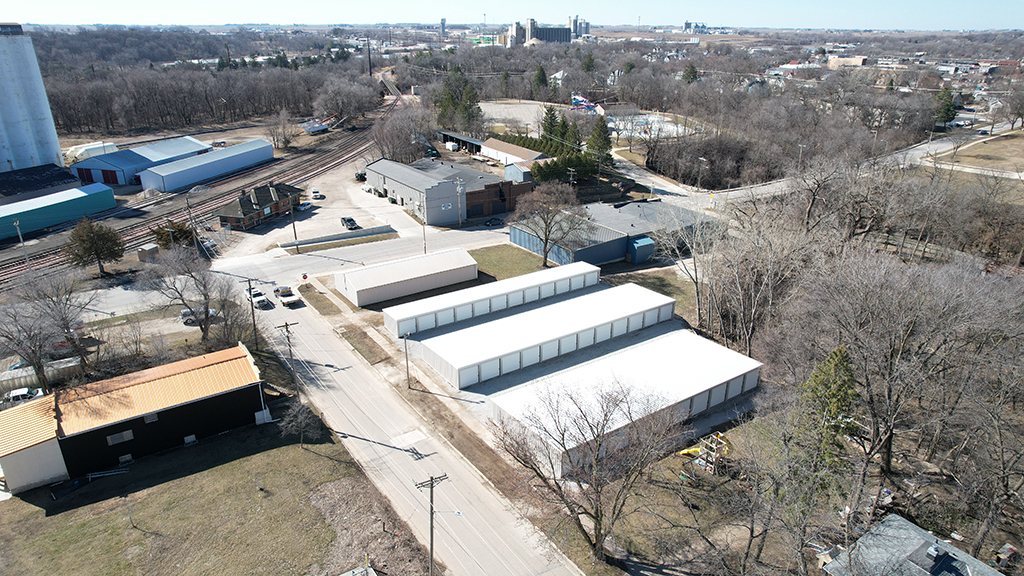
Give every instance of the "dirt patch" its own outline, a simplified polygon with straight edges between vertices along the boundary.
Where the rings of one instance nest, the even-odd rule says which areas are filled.
[[[470,255],[477,261],[479,272],[490,276],[497,280],[501,280],[545,269],[540,256],[511,244],[500,245],[469,251]]]
[[[306,303],[313,307],[321,316],[334,316],[339,315],[343,312],[328,297],[317,290],[309,283],[298,285],[298,290],[301,296],[305,299]]]

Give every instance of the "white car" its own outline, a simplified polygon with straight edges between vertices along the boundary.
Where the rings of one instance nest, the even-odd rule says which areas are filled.
[[[311,202],[302,202],[296,206],[296,210],[299,211],[304,211],[308,210],[314,206]]]
[[[257,308],[262,309],[274,307],[272,303],[266,296],[262,295],[257,296],[252,299],[252,304]]]
[[[325,198],[319,191],[317,188],[312,188],[308,191],[311,193],[311,198],[315,200],[321,200]]]
[[[31,388],[17,388],[3,395],[2,402],[12,407],[36,398],[42,397],[44,394],[41,389]]]

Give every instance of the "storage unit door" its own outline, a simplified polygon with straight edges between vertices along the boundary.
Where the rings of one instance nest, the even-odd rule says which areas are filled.
[[[499,359],[494,359],[489,361],[485,362],[480,365],[480,381],[484,381],[496,377],[500,375],[500,363]]]
[[[627,332],[628,319],[621,319],[613,322],[612,325],[612,336],[617,337]]]
[[[577,334],[572,335],[568,336],[561,339],[559,345],[561,355],[577,350]]]
[[[603,324],[605,325],[598,326],[595,330],[596,342],[602,342],[609,339],[611,336],[611,332],[612,324]]]
[[[726,391],[727,384],[722,384],[713,388],[711,391],[710,401],[709,402],[712,407],[722,403],[725,399]]]
[[[524,290],[525,302],[529,303],[537,300],[540,298],[539,293],[539,287],[532,287]]]
[[[459,378],[458,387],[461,389],[475,384],[479,381],[478,366],[472,366],[459,371]]]
[[[693,398],[691,413],[693,414],[697,414],[706,410],[708,406],[709,393],[706,391],[699,394]]]
[[[549,283],[540,286],[540,298],[547,298],[553,296],[555,293],[555,287],[554,283]]]
[[[522,360],[522,367],[526,367],[538,363],[540,360],[540,351],[539,347],[535,346],[523,350],[521,354]]]
[[[659,319],[659,309],[656,309],[645,312],[644,317],[644,326],[647,327],[652,326],[658,323]]]
[[[117,172],[113,170],[101,170],[102,175],[103,183],[108,184],[118,184]]]
[[[556,294],[562,294],[570,290],[570,279],[561,279],[556,282],[555,288]]]
[[[628,329],[630,332],[635,331],[641,329],[644,325],[644,320],[643,322],[644,315],[641,313],[629,317],[628,322]]]
[[[402,321],[398,325],[398,336],[403,336],[401,335],[412,333],[416,331],[416,319],[407,319]]]
[[[419,331],[428,330],[434,328],[436,323],[436,319],[434,314],[427,314],[417,318],[417,326]]]
[[[475,302],[473,305],[473,315],[477,316],[489,313],[490,311],[490,305],[488,299],[483,301]]]
[[[733,379],[729,381],[727,389],[727,398],[729,399],[733,398],[737,396],[742,392],[743,380],[742,376]]]
[[[545,361],[553,358],[558,356],[558,341],[556,340],[541,345],[541,360]]]
[[[585,278],[584,274],[579,276],[575,276],[569,279],[570,281],[570,290],[577,290],[583,288],[585,285]]]
[[[507,306],[507,299],[505,295],[501,295],[490,299],[490,308],[492,312],[494,312],[505,309]]]
[[[594,271],[586,274],[586,286],[591,286],[596,285],[599,281],[599,271]]]
[[[437,326],[442,326],[453,323],[455,320],[455,313],[453,308],[449,308],[436,312]]]
[[[508,294],[508,306],[511,307],[517,306],[523,304],[524,300],[524,296],[523,291],[516,291]]]
[[[473,306],[470,304],[466,304],[457,307],[455,311],[456,320],[461,321],[469,319],[473,317]]]
[[[579,348],[583,348],[594,344],[595,340],[595,330],[591,329],[579,333],[578,344]]]
[[[501,359],[501,373],[504,374],[520,369],[520,354],[519,352],[506,356]]]

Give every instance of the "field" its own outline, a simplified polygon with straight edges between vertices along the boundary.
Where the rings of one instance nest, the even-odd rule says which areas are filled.
[[[511,244],[504,244],[470,251],[470,255],[477,261],[479,272],[493,276],[497,281],[541,270],[543,269],[541,257]]]
[[[0,504],[0,555],[5,575],[65,574],[114,576],[134,574],[287,574],[338,573],[364,564],[366,553],[373,564],[391,573],[426,574],[426,553],[341,446],[329,440],[300,447],[293,438],[282,438],[275,425],[250,426],[180,449],[140,460],[129,467],[129,473],[99,479],[55,501],[46,487],[29,491]]]
[[[1018,131],[991,139],[985,140],[959,150],[955,157],[956,164],[981,168],[1017,172],[1024,170],[1024,132]],[[951,154],[939,156],[938,161],[950,161]]]

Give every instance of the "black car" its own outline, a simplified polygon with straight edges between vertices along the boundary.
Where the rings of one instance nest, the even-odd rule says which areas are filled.
[[[361,227],[356,223],[354,219],[350,217],[341,217],[341,223],[349,230],[355,230]]]
[[[484,222],[485,226],[491,227],[504,226],[504,221],[499,218],[492,218]]]

